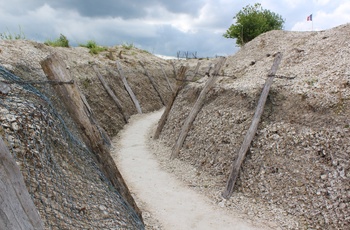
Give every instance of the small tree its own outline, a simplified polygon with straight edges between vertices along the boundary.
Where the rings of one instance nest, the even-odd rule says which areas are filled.
[[[231,38],[236,39],[236,43],[238,46],[242,46],[246,43],[252,40],[259,35],[268,31],[273,30],[281,30],[283,27],[284,21],[281,16],[275,13],[265,9],[263,9],[260,3],[257,3],[252,6],[248,5],[238,12],[233,18],[236,19],[236,23],[231,25],[223,36],[226,38]]]

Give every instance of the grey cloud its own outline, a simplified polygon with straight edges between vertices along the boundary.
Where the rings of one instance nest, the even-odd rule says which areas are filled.
[[[200,9],[205,3],[205,1],[201,0],[181,1],[168,0],[165,0],[161,1],[156,1],[158,2],[166,8],[169,12],[178,13],[185,13],[196,16],[197,14]]]
[[[127,19],[138,17],[142,17],[146,13],[143,8],[149,4],[154,4],[155,0],[150,0],[146,1],[138,0],[131,1],[125,0],[121,0],[117,1],[113,0],[105,0],[101,1],[91,0],[61,0],[59,1],[55,1],[49,4],[54,8],[61,8],[69,10],[75,10],[83,16],[88,17],[119,17]]]
[[[101,1],[91,0],[65,0],[53,1],[35,0],[33,4],[37,7],[38,6],[44,4],[45,2],[55,9],[76,10],[80,15],[87,17],[120,17],[124,19],[141,18],[146,16],[147,12],[145,9],[149,7],[162,6],[166,8],[169,12],[178,13],[184,13],[192,15],[197,15],[198,11],[203,3],[203,1],[195,0],[197,1],[174,1],[168,0],[164,1],[156,0],[117,0],[105,0]]]

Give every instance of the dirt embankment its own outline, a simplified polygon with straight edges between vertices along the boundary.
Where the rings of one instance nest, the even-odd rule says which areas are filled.
[[[0,72],[0,80],[7,83],[3,87],[10,90],[1,94],[0,111],[0,133],[21,169],[29,192],[32,196],[46,227],[51,229],[110,228],[143,229],[142,220],[132,208],[133,200],[126,200],[118,194],[118,188],[113,188],[108,178],[100,167],[95,155],[86,146],[81,137],[80,129],[71,118],[63,104],[60,97],[56,95],[53,85],[49,83],[39,63],[50,54],[55,53],[63,60],[75,83],[86,98],[95,121],[102,127],[111,138],[117,134],[125,124],[122,114],[97,77],[93,67],[95,65],[111,89],[121,102],[125,116],[129,117],[138,112],[123,85],[117,70],[116,61],[120,63],[124,74],[139,102],[144,113],[160,109],[164,105],[145,73],[146,71],[153,79],[160,94],[165,101],[170,93],[169,86],[161,69],[161,65],[171,84],[175,83],[173,68],[168,62],[139,49],[119,46],[110,48],[105,52],[95,55],[90,54],[87,48],[55,48],[31,41],[10,41],[0,40],[0,64],[2,68]],[[146,70],[139,64],[141,60]],[[105,137],[106,146],[109,138]]]
[[[144,113],[156,110],[163,106],[158,94],[154,89],[139,62],[143,63],[148,74],[153,77],[162,97],[166,101],[170,91],[168,84],[160,67],[161,66],[168,77],[171,84],[175,84],[174,75],[174,70],[170,62],[159,58],[145,51],[134,48],[122,46],[109,47],[107,51],[94,55],[90,54],[88,48],[78,47],[72,48],[50,47],[41,43],[20,40],[16,41],[10,41],[2,40],[0,44],[0,64],[7,69],[25,80],[34,80],[45,81],[47,79],[40,66],[40,62],[51,53],[57,53],[65,62],[74,80],[79,86],[86,98],[100,124],[107,132],[110,136],[114,136],[123,127],[124,123],[122,116],[112,98],[110,98],[97,77],[95,72],[92,66],[95,65],[110,87],[114,92],[123,105],[125,114],[128,117],[133,114],[137,113],[136,109],[133,103],[124,87],[117,71],[116,60],[120,63],[125,76],[127,80],[138,100]]]
[[[270,92],[263,116],[249,153],[242,167],[233,198],[225,202],[226,206],[233,206],[237,196],[243,195],[250,198],[250,202],[283,208],[284,215],[297,218],[298,224],[289,228],[342,229],[350,227],[350,118],[350,71],[349,67],[350,53],[350,25],[348,24],[327,31],[307,32],[272,31],[262,35],[245,45],[236,55],[229,57],[214,88],[207,96],[206,102],[196,119],[180,153],[180,160],[193,165],[203,174],[209,172],[211,183],[202,185],[204,190],[223,190],[232,165],[251,121],[267,74],[272,65],[275,52],[282,52],[283,58],[277,73],[280,78],[276,78]],[[189,113],[203,85],[197,82],[187,85],[177,99],[161,135],[161,140],[170,147],[174,144],[184,121]],[[252,210],[251,215],[260,216],[260,210]],[[296,77],[289,80],[283,77]]]

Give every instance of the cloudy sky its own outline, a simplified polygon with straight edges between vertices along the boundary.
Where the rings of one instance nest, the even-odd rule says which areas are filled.
[[[13,34],[19,33],[19,26],[27,39],[43,42],[49,39],[54,40],[61,34],[65,35],[73,46],[93,40],[100,45],[111,46],[127,43],[156,54],[175,56],[178,51],[197,52],[198,57],[212,57],[216,55],[229,55],[234,53],[238,50],[233,39],[226,39],[221,36],[233,22],[233,16],[246,5],[260,2],[264,8],[279,14],[285,19],[284,30],[301,31],[327,29],[350,22],[350,0],[262,0],[258,1],[242,0],[126,0],[0,0],[0,33],[9,32]],[[307,22],[306,17],[313,13],[313,22]]]

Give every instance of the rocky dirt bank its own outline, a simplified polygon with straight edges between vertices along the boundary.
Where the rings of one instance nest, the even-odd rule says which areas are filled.
[[[212,183],[200,185],[204,190],[212,188],[223,190],[233,162],[248,128],[268,72],[271,67],[276,53],[281,52],[283,57],[269,95],[263,116],[249,153],[242,167],[233,198],[224,202],[226,206],[234,206],[238,196],[248,197],[249,202],[261,204],[266,207],[280,207],[284,216],[296,218],[298,224],[291,226],[283,226],[298,229],[342,229],[350,227],[350,167],[350,72],[348,60],[350,59],[350,25],[346,24],[327,31],[311,32],[299,32],[273,31],[263,34],[244,46],[237,54],[228,58],[225,65],[221,70],[220,77],[214,88],[207,96],[206,102],[193,124],[180,153],[180,160],[195,166],[198,176],[209,173]],[[170,147],[174,145],[183,124],[203,86],[203,80],[186,85],[176,100],[161,136],[161,141]],[[250,215],[260,215],[260,210],[252,210]]]
[[[142,229],[144,226],[137,210],[133,209],[133,200],[119,195],[130,192],[113,187],[95,155],[83,141],[81,129],[72,119],[54,88],[56,85],[49,82],[39,63],[49,55],[54,53],[64,61],[65,67],[69,72],[73,81],[85,97],[92,117],[91,121],[96,122],[100,129],[107,148],[110,144],[109,140],[121,130],[125,123],[122,113],[113,100],[102,85],[93,67],[94,66],[103,77],[110,88],[122,103],[124,116],[128,118],[137,112],[136,108],[124,87],[117,70],[116,61],[118,61],[127,80],[138,100],[143,112],[150,112],[163,107],[161,96],[165,104],[170,91],[169,85],[163,73],[167,74],[170,85],[174,84],[174,70],[171,64],[146,52],[135,48],[121,46],[111,47],[106,51],[92,56],[87,48],[53,48],[40,43],[20,40],[16,41],[0,40],[0,78],[1,82],[0,105],[0,133],[18,164],[24,176],[27,187],[40,213],[46,228],[51,229],[88,229],[92,228],[101,229]],[[145,72],[154,79],[153,80],[159,92],[157,93]],[[146,69],[141,66],[140,60]]]

